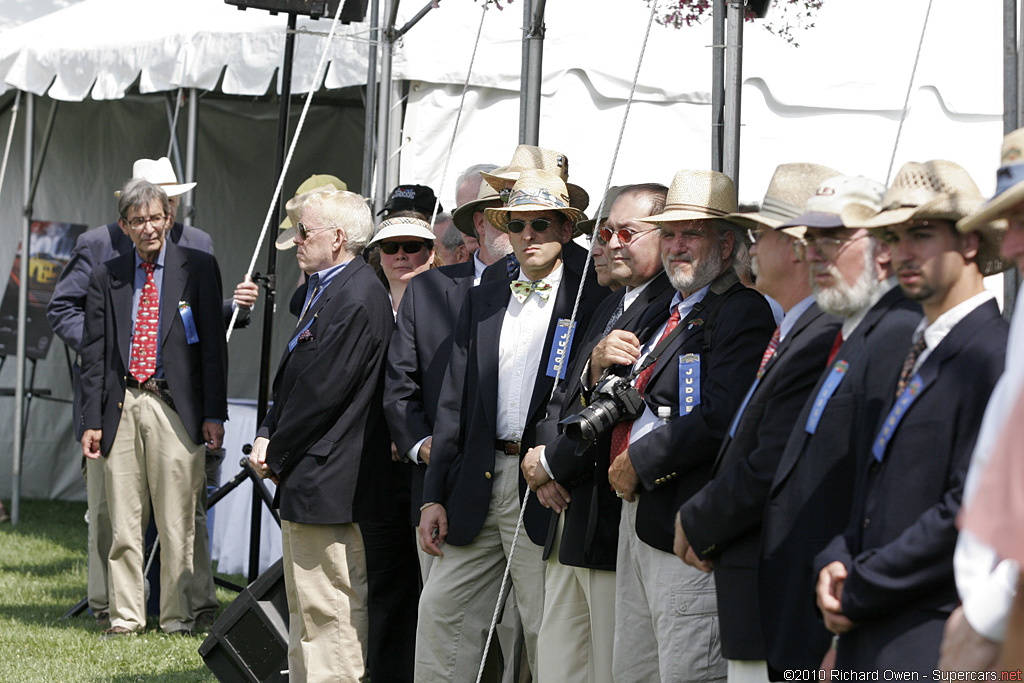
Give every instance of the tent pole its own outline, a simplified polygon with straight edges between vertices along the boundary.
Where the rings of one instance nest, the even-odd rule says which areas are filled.
[[[1004,39],[1003,64],[1004,135],[1022,126],[1021,93],[1020,82],[1022,67],[1022,55],[1018,45],[1018,33],[1017,0],[1003,0],[1003,35]],[[1012,315],[1021,281],[1021,273],[1015,268],[1011,268],[1003,273],[1003,314],[1008,320]]]
[[[197,144],[198,100],[198,90],[191,87],[188,91],[188,112],[186,142],[186,151],[185,168],[183,182],[188,183],[194,181],[195,177],[196,152]],[[187,225],[193,225],[195,212],[194,190],[190,190],[184,197],[184,218],[183,223]]]
[[[374,151],[374,131],[376,123],[377,83],[377,60],[381,42],[379,21],[380,9],[380,0],[372,0],[370,14],[370,28],[371,42],[368,54],[367,78],[364,105],[365,110],[364,127],[364,143],[361,194],[365,197],[371,197],[373,186]]]
[[[725,89],[723,151],[722,171],[732,179],[737,189],[737,198],[739,194],[738,188],[740,149],[740,119],[742,76],[742,56],[744,4],[742,0],[728,0],[727,21],[727,35],[725,61],[726,83]]]
[[[725,83],[724,70],[725,58],[726,0],[713,0],[712,21],[713,30],[712,49],[712,84],[711,91],[712,109],[711,113],[712,121],[711,125],[712,145],[711,155],[712,161],[712,170],[721,172],[723,163],[723,104]]]
[[[543,44],[546,28],[544,22],[545,6],[546,0],[532,0],[532,11],[524,7],[524,18],[526,22],[524,30],[524,66],[523,71],[526,77],[522,86],[523,92],[521,96],[525,103],[521,105],[521,140],[523,144],[539,145],[539,125],[543,68]]]
[[[523,0],[523,40],[521,62],[520,93],[520,111],[519,144],[527,144],[526,130],[528,114],[527,95],[526,96],[530,75],[529,65],[530,59],[530,53],[528,35],[532,20],[532,10],[533,4],[532,0]]]
[[[22,453],[25,435],[23,425],[25,390],[25,346],[27,331],[27,302],[29,247],[32,207],[31,207],[34,136],[34,94],[25,92],[25,105],[24,180],[25,214],[21,233],[21,254],[19,262],[19,270],[20,286],[18,292],[18,332],[16,346],[16,367],[14,437],[13,449],[11,519],[12,525],[17,525],[20,520],[21,477]]]
[[[384,29],[381,33],[381,71],[379,91],[379,102],[377,110],[377,180],[374,198],[374,216],[382,210],[388,193],[390,154],[389,145],[390,137],[389,133],[393,90],[392,85],[392,69],[394,22],[399,0],[385,0],[385,8],[387,17]]]

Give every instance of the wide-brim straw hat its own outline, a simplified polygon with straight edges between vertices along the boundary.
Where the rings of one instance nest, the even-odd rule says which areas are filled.
[[[962,232],[969,232],[977,230],[995,221],[1002,221],[1005,215],[1024,200],[1024,127],[1006,134],[1002,143],[1000,168],[997,172],[997,183],[995,195],[982,207],[959,221],[957,227]],[[1005,229],[1005,224],[1001,222],[994,226],[998,229]]]
[[[846,226],[852,228],[866,228],[878,234],[888,227],[911,221],[942,220],[957,223],[963,218],[979,210],[986,203],[978,188],[965,169],[953,162],[944,160],[933,160],[923,163],[909,162],[901,168],[883,198],[881,211],[872,214],[862,206],[852,205],[843,209],[841,215]],[[979,247],[977,261],[981,274],[987,276],[1001,272],[1012,265],[999,257],[1002,232],[990,225],[979,230]]]
[[[760,209],[756,212],[732,213],[724,218],[740,227],[757,229],[763,227],[770,229],[776,229],[784,222],[799,215],[803,212],[809,198],[813,196],[822,182],[830,178],[841,175],[839,171],[818,164],[808,163],[789,163],[779,165],[774,172],[767,189]]]
[[[197,182],[179,183],[168,156],[156,160],[146,159],[140,159],[134,162],[133,167],[132,178],[138,178],[143,179],[162,188],[168,198],[179,196],[187,192],[196,186]],[[120,197],[121,192],[118,190],[114,192],[115,197]]]
[[[581,221],[576,225],[581,234],[592,235],[595,227],[608,218],[613,204],[621,193],[621,192],[629,186],[611,186],[605,196],[600,215],[593,218]]]
[[[575,227],[578,222],[586,219],[586,215],[580,210],[570,205],[568,191],[564,182],[560,177],[549,172],[537,170],[527,170],[522,172],[512,188],[508,202],[504,207],[485,208],[485,217],[499,230],[507,232],[507,225],[513,212],[524,212],[557,211],[563,214]],[[573,236],[580,234],[574,229]]]
[[[403,216],[386,219],[380,223],[375,234],[367,246],[373,245],[387,239],[402,237],[413,237],[420,238],[433,243],[436,238],[431,231],[428,223],[420,219],[409,216]]]
[[[658,223],[715,218],[722,218],[737,211],[737,200],[735,186],[731,178],[719,172],[704,170],[682,170],[676,173],[669,188],[663,213],[648,217],[637,217],[637,220],[650,223]]]
[[[299,222],[303,205],[316,192],[347,191],[347,184],[333,175],[325,174],[314,174],[302,183],[296,191],[295,196],[287,201],[285,207],[287,216],[279,226],[281,231],[276,239],[275,246],[278,250],[287,250],[294,246],[293,238],[296,232],[294,225]]]
[[[845,207],[856,204],[876,212],[880,210],[886,187],[881,183],[862,176],[835,176],[824,181],[807,201],[804,213],[779,225],[777,229],[799,239],[803,239],[807,228],[828,229],[846,228],[842,220],[841,213]]]
[[[499,193],[487,182],[481,181],[476,199],[471,200],[456,208],[452,214],[452,220],[456,227],[463,233],[474,238],[478,237],[473,219],[475,213],[487,204],[494,202],[503,202]],[[493,171],[497,173],[503,172],[508,167],[499,167]]]
[[[568,157],[552,150],[530,145],[519,145],[516,149],[512,160],[507,166],[481,173],[485,181],[502,195],[502,199],[506,201],[505,194],[511,190],[512,185],[524,170],[541,170],[559,176],[566,185],[571,206],[585,212],[589,205],[589,195],[583,188],[568,182],[569,168]]]

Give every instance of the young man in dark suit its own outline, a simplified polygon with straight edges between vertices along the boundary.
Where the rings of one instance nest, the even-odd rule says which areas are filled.
[[[547,444],[529,450],[520,468],[542,504],[564,515],[555,518],[545,546],[545,600],[538,647],[538,672],[543,680],[610,682],[614,628],[615,562],[621,504],[607,481],[608,443],[607,435],[582,454],[576,452],[578,444],[562,434]],[[579,344],[576,361],[566,377],[563,395],[548,410],[564,419],[584,408],[583,391],[590,386],[588,362],[593,349],[612,329],[630,329],[650,306],[665,307],[674,292],[662,266],[657,226],[643,222],[642,216],[659,214],[663,211],[667,187],[652,184],[623,187],[605,214],[594,249],[603,249],[608,259],[607,278],[615,278],[621,288],[601,303]]]
[[[328,680],[362,681],[364,677],[368,631],[366,565],[359,520],[379,514],[386,499],[379,488],[386,485],[385,466],[390,463],[390,439],[381,409],[386,355],[394,319],[387,293],[371,268],[359,256],[374,232],[372,217],[361,196],[341,190],[315,195],[304,204],[296,236],[298,262],[310,281],[301,315],[274,379],[274,404],[259,430],[249,459],[260,474],[279,482],[275,502],[281,511],[285,577],[289,606],[289,677],[291,681]]]
[[[131,180],[119,198],[120,225],[136,249],[93,269],[87,295],[82,348],[83,456],[95,461],[104,455],[103,472],[112,532],[109,556],[110,626],[105,636],[129,635],[145,627],[143,534],[149,516],[150,498],[165,552],[162,557],[160,627],[166,632],[191,632],[193,621],[188,591],[192,580],[196,504],[205,478],[204,449],[221,447],[226,417],[226,340],[220,300],[221,278],[215,259],[207,253],[176,246],[165,239],[170,216],[168,200],[164,191],[144,180]]]
[[[513,188],[507,207],[486,209],[486,217],[500,229],[507,231],[520,265],[520,277],[483,283],[469,291],[456,328],[448,373],[440,395],[430,462],[425,479],[420,535],[422,549],[436,556],[421,598],[416,654],[416,680],[472,680],[479,666],[508,551],[521,509],[520,499],[527,486],[519,470],[520,457],[530,446],[547,441],[554,432],[554,419],[546,410],[557,376],[564,376],[574,357],[575,345],[569,343],[569,322],[583,273],[561,257],[582,212],[569,206],[568,191],[560,177],[541,171],[523,171]],[[531,497],[525,511],[525,535],[520,536],[513,558],[511,574],[522,619],[529,662],[534,665],[543,596],[543,547],[551,515]],[[578,335],[584,336],[586,322],[607,291],[587,281],[576,318]]]
[[[635,332],[613,331],[591,354],[591,382],[613,366],[636,373],[633,385],[644,398],[643,413],[634,420],[617,423],[611,433],[609,482],[623,502],[618,540],[613,667],[614,680],[720,680],[726,677],[718,643],[714,585],[711,576],[687,566],[672,554],[674,511],[707,482],[716,452],[746,387],[750,384],[776,324],[764,296],[741,285],[733,267],[738,237],[733,226],[719,218],[736,210],[735,187],[728,177],[713,171],[679,171],[671,182],[664,213],[642,219],[658,225],[662,263],[676,292],[670,303],[659,310],[648,309]]]
[[[733,419],[714,466],[712,481],[681,507],[677,520],[675,553],[694,568],[709,570],[713,567],[721,627],[723,656],[728,660],[729,683],[752,683],[769,680],[758,604],[757,565],[762,516],[772,478],[795,420],[825,366],[842,319],[825,313],[815,304],[810,283],[810,266],[803,257],[803,240],[778,228],[790,224],[839,224],[838,213],[851,196],[868,197],[873,190],[877,206],[885,188],[870,180],[838,176],[827,179],[817,188],[808,188],[807,181],[815,176],[810,164],[789,164],[778,167],[760,213],[731,215],[728,219],[751,231],[752,264],[758,290],[777,301],[786,313],[763,355],[757,376]],[[809,213],[798,217],[792,216],[805,202]],[[772,196],[786,195],[789,202],[771,202]],[[788,218],[778,207],[793,207]]]
[[[815,595],[827,629],[838,635],[836,669],[858,672],[901,671],[927,676],[937,669],[945,621],[958,604],[953,568],[956,525],[967,469],[987,401],[1004,367],[1008,329],[992,294],[984,288],[983,276],[995,274],[1010,265],[999,259],[999,232],[991,227],[961,236],[954,223],[985,202],[976,186],[963,168],[942,160],[906,164],[896,176],[878,215],[862,217],[853,224],[871,229],[890,245],[894,266],[905,297],[921,304],[926,315],[913,333],[913,342],[897,380],[891,383],[890,399],[866,452],[857,453],[861,463],[849,524],[815,559],[820,572]]]

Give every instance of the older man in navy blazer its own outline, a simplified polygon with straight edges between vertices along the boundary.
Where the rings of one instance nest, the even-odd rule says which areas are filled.
[[[143,535],[149,514],[150,500],[165,550],[162,560],[160,626],[167,632],[190,632],[193,623],[187,588],[192,580],[195,509],[204,476],[204,447],[220,448],[226,414],[226,345],[220,299],[221,278],[214,258],[204,252],[180,248],[165,239],[170,207],[165,193],[145,180],[132,180],[125,186],[119,201],[120,227],[133,240],[135,250],[97,267],[92,273],[87,296],[83,343],[83,454],[92,461],[105,456],[103,471],[113,534],[109,556],[111,626],[105,636],[132,634],[144,627]]]
[[[990,227],[961,236],[954,223],[985,201],[965,170],[950,161],[907,163],[897,175],[878,213],[850,217],[851,224],[871,229],[889,244],[903,294],[922,305],[925,316],[914,332],[912,344],[897,380],[893,381],[883,420],[873,429],[867,452],[858,452],[859,474],[848,526],[818,556],[817,602],[827,628],[838,635],[836,669],[859,672],[901,671],[927,677],[937,668],[944,624],[958,603],[952,561],[957,535],[955,519],[959,511],[967,469],[989,395],[1003,370],[1008,329],[992,294],[985,289],[982,276],[993,275],[1010,265],[999,259],[1000,232]]]

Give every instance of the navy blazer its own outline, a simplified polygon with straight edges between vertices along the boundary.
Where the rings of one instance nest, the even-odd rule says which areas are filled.
[[[221,278],[215,257],[204,252],[179,247],[168,240],[165,244],[164,266],[160,294],[160,344],[163,369],[176,410],[190,438],[197,444],[203,443],[202,424],[206,418],[227,420],[227,349],[224,324],[220,306]],[[81,429],[102,429],[101,452],[107,455],[118,430],[126,388],[132,341],[132,304],[135,287],[135,255],[133,251],[99,265],[92,271],[86,298],[82,352],[81,386],[84,400]],[[190,305],[199,342],[189,344],[179,310],[182,300]]]
[[[855,454],[863,451],[862,444],[873,438],[872,430],[887,405],[911,343],[911,336],[922,316],[919,305],[906,300],[898,286],[886,293],[869,311],[840,348],[833,362],[818,380],[796,420],[773,479],[763,520],[760,561],[758,571],[759,599],[768,665],[776,670],[817,668],[831,643],[831,633],[825,629],[815,603],[816,575],[813,570],[813,558],[846,525],[852,501],[856,470]],[[806,425],[820,391],[835,367],[847,367],[844,377],[824,407],[814,434],[808,433]]]
[[[510,277],[484,282],[469,290],[456,328],[449,366],[439,398],[430,463],[425,477],[423,501],[444,503],[450,527],[446,541],[453,545],[467,545],[474,539],[482,526],[491,498],[491,478],[494,467],[497,411],[498,348],[501,330],[510,295]],[[531,446],[548,443],[557,434],[557,415],[548,415],[547,407],[555,381],[546,371],[558,319],[570,317],[583,274],[576,260],[564,260],[562,277],[547,333],[522,439],[520,459]],[[588,321],[609,291],[588,276],[585,281],[577,315],[576,338],[585,338]],[[524,523],[531,540],[538,545],[544,545],[552,512],[540,505],[534,495],[528,500]],[[571,368],[578,353],[578,345],[574,341],[565,368]],[[526,491],[525,478],[519,473],[521,494]]]
[[[466,294],[474,286],[475,262],[471,259],[466,262],[429,270],[418,275],[409,282],[398,309],[395,330],[389,347],[384,395],[384,410],[392,438],[400,454],[405,454],[421,440],[433,434],[438,399],[450,356],[453,332]],[[413,525],[418,525],[426,465],[412,463],[410,515]]]
[[[1009,326],[991,299],[960,320],[918,368],[923,385],[890,437],[880,462],[872,455],[894,400],[890,400],[867,452],[857,454],[869,464],[859,476],[854,505],[845,534],[836,537],[816,560],[816,570],[833,561],[842,561],[849,571],[842,593],[842,611],[859,626],[840,637],[836,667],[856,671],[896,670],[915,671],[927,676],[937,667],[945,622],[958,603],[953,567],[953,554],[957,537],[956,518],[960,508],[966,474],[989,396],[1003,371]]]
[[[762,378],[752,387],[743,412],[736,416],[720,449],[711,481],[681,507],[679,514],[688,540],[699,557],[713,559],[724,658],[737,660],[765,660],[764,645],[757,605],[757,566],[762,516],[774,473],[796,418],[824,368],[842,320],[824,312],[813,303],[797,320],[766,365]]]
[[[555,479],[570,491],[571,502],[565,514],[558,558],[563,565],[605,570],[615,570],[621,502],[616,496],[608,480],[608,471],[611,430],[583,452],[577,453],[578,444],[561,434],[546,445],[545,457]],[[548,409],[564,418],[577,413],[583,408],[582,398],[583,388],[582,376],[594,348],[604,337],[604,329],[625,295],[625,290],[620,290],[605,299],[595,313],[586,338],[580,346],[576,361],[565,380],[564,395],[558,405]],[[644,289],[618,319],[613,329],[632,329],[650,308],[660,310],[667,307],[675,293],[666,274],[662,271]],[[545,545],[545,558],[550,551],[551,542]]]
[[[645,400],[655,413],[658,406],[671,407],[671,418],[668,423],[631,443],[627,451],[641,483],[636,518],[637,536],[649,545],[668,553],[673,551],[675,516],[681,505],[708,483],[714,461],[732,418],[752,381],[776,325],[769,305],[763,295],[744,286],[731,268],[716,279],[700,304],[680,324],[684,329],[658,358],[645,392]],[[687,354],[697,354],[700,360],[700,404],[690,412],[680,414],[680,359]],[[668,318],[667,306],[637,334],[642,344],[646,344]],[[710,339],[706,339],[706,325],[711,328]]]
[[[388,484],[386,467],[390,462],[390,438],[383,415],[382,402],[387,347],[395,323],[388,294],[372,269],[360,256],[352,259],[330,282],[297,325],[292,337],[300,337],[291,351],[286,347],[273,382],[274,402],[256,435],[269,438],[266,463],[281,478],[275,498],[283,520],[307,524],[336,524],[360,521],[360,517],[381,512],[390,497],[383,494]]]

